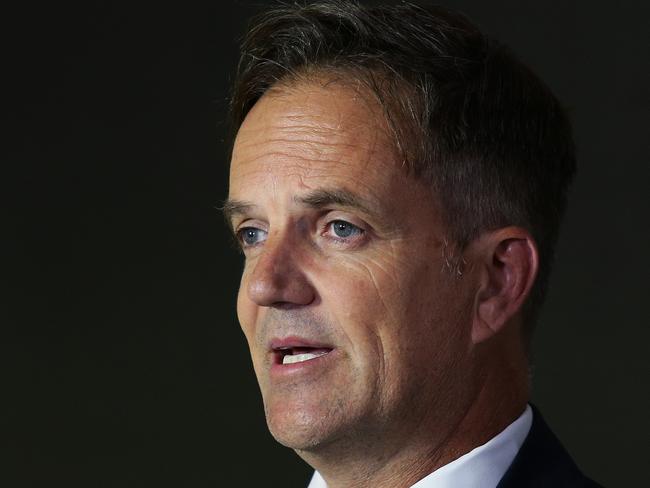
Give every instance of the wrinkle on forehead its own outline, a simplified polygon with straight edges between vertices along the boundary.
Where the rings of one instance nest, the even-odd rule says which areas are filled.
[[[230,174],[230,197],[236,200],[255,201],[256,205],[281,208],[291,204],[295,195],[318,189],[338,189],[353,191],[372,205],[377,214],[381,213],[383,222],[374,222],[386,229],[405,228],[410,221],[399,215],[412,210],[403,207],[397,197],[407,189],[411,195],[422,195],[422,202],[431,200],[428,185],[416,180],[401,167],[398,153],[379,104],[361,96],[354,88],[334,84],[324,87],[317,84],[302,84],[276,90],[263,96],[251,110],[242,125],[235,142]]]
[[[240,129],[235,143],[236,153],[246,152],[246,162],[273,155],[281,159],[298,156],[307,160],[321,162],[367,164],[376,159],[389,157],[392,162],[394,152],[380,107],[373,105],[355,89],[338,84],[325,87],[315,84],[299,84],[267,92],[250,111]],[[366,99],[364,103],[360,103],[360,99]]]

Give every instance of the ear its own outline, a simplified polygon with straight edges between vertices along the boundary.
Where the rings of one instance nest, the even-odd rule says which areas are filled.
[[[538,250],[533,238],[525,229],[518,227],[506,227],[484,234],[477,239],[475,258],[479,275],[479,287],[477,291],[472,332],[472,341],[476,344],[484,341],[496,334],[520,311],[530,293],[538,271]]]

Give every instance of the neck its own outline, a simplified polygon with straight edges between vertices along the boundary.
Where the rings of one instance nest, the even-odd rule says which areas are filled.
[[[357,488],[374,487],[407,488],[436,470],[486,442],[498,434],[524,412],[528,397],[528,381],[527,372],[522,372],[521,363],[505,360],[483,373],[474,390],[473,400],[444,405],[447,414],[443,416],[437,411],[434,422],[419,417],[412,427],[393,434],[385,430],[376,433],[367,432],[354,438],[347,438],[313,451],[297,451],[300,456],[317,470],[327,482],[328,488]],[[487,366],[479,363],[477,371]]]

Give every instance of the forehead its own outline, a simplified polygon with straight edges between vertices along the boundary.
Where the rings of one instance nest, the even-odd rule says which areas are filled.
[[[242,124],[235,141],[231,166],[231,189],[243,180],[247,181],[264,179],[272,173],[299,174],[304,183],[326,177],[351,180],[368,179],[371,174],[393,172],[398,167],[395,147],[381,108],[376,100],[367,91],[339,83],[304,82],[275,88],[264,95],[251,110]]]

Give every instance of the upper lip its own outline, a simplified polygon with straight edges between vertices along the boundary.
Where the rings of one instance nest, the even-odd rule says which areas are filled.
[[[270,350],[274,352],[286,349],[297,348],[330,349],[334,347],[327,343],[303,338],[295,336],[291,336],[289,337],[272,339],[269,346]]]

